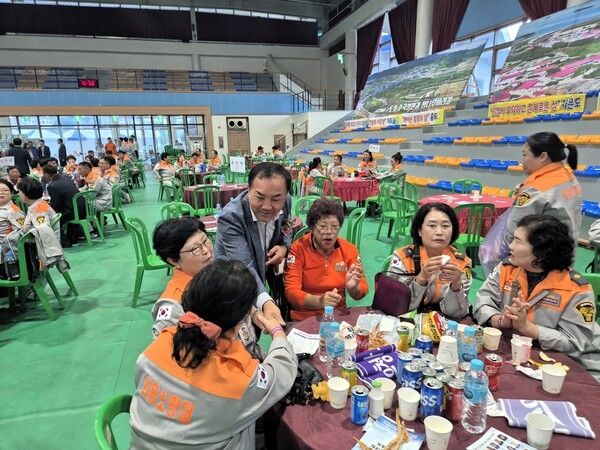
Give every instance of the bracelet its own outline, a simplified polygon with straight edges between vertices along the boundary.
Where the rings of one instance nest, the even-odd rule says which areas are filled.
[[[278,327],[273,328],[270,332],[271,337],[273,337],[274,333],[279,332],[277,331],[282,331],[283,333],[283,328],[280,326],[276,326]]]
[[[504,315],[500,315],[500,316],[497,322],[497,328],[500,329],[502,328],[503,318],[504,320]]]

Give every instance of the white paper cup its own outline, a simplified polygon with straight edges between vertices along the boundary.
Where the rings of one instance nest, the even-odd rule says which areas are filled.
[[[330,405],[335,409],[343,409],[346,404],[349,388],[350,386],[348,381],[340,377],[334,377],[329,379],[327,383],[328,384],[330,399]]]
[[[429,450],[446,450],[448,446],[452,430],[453,430],[453,424],[448,420],[440,416],[428,416],[424,421],[426,434],[427,446]]]
[[[414,389],[410,388],[401,388],[397,391],[400,413],[400,415],[403,420],[411,421],[416,419],[418,411],[420,400],[420,393]]]
[[[476,202],[480,200],[480,191],[478,190],[473,190],[472,193],[472,197],[473,201],[477,201]]]
[[[458,367],[458,346],[457,339],[452,336],[441,336],[440,342],[437,355],[437,359],[439,363],[446,367]]]
[[[393,402],[394,394],[396,391],[396,382],[390,379],[386,378],[379,378],[382,384],[381,389],[384,395],[384,410],[391,408]]]
[[[542,369],[542,386],[545,391],[551,394],[560,394],[567,372],[560,367],[553,365],[543,365],[541,371]]]
[[[513,364],[520,364],[525,363],[529,360],[531,349],[531,345],[528,345],[524,342],[513,339],[511,341],[511,348],[512,358]]]
[[[554,421],[549,417],[540,413],[530,413],[526,416],[527,428],[527,443],[539,450],[544,450],[549,448],[551,439],[555,425]]]
[[[344,344],[345,344],[344,358],[347,359],[351,356],[356,354],[357,344],[356,340],[352,339],[350,340],[345,340]]]
[[[483,344],[485,349],[491,351],[495,351],[499,349],[500,339],[502,335],[502,331],[496,328],[492,327],[485,327],[483,331]]]

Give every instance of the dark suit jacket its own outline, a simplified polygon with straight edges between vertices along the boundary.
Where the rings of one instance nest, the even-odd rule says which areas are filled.
[[[58,152],[58,158],[61,166],[63,167],[66,165],[67,161],[67,152],[65,144],[64,143],[60,145]]]
[[[50,197],[50,206],[57,212],[62,212],[61,223],[74,218],[74,212],[72,199],[79,191],[70,177],[60,177],[56,176],[47,186],[48,193]],[[85,215],[85,206],[84,199],[80,198],[78,202],[78,209],[81,218]]]
[[[248,198],[247,189],[232,201],[227,204],[219,218],[214,253],[215,259],[232,260],[238,260],[244,263],[256,279],[260,294],[266,292],[265,285],[266,278],[265,251],[262,247],[257,223],[253,221]],[[289,193],[286,198],[283,213],[277,219],[273,236],[269,245],[269,249],[277,245],[285,245],[289,250],[292,240],[292,233],[285,235],[280,231],[283,221],[291,215],[291,198]]]
[[[23,176],[29,174],[30,172],[31,157],[28,151],[23,148],[19,146],[16,146],[8,151],[8,156],[14,156],[15,166],[19,168]]]
[[[38,147],[38,152],[41,158],[50,158],[51,156],[50,149],[49,147],[45,145],[44,147]]]

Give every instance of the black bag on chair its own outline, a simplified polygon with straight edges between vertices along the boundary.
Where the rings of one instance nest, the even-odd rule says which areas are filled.
[[[317,384],[325,379],[311,361],[311,355],[307,353],[303,353],[301,354],[297,354],[298,364],[298,372],[294,383],[290,391],[282,401],[286,406],[298,404],[304,405],[308,404],[313,397],[311,384]]]
[[[399,316],[408,312],[411,299],[411,293],[408,285],[386,274],[391,272],[378,272],[375,276],[375,290],[372,307],[377,310],[379,310],[388,315],[395,316]],[[415,267],[415,273],[405,273],[406,276],[417,276],[421,271],[420,261],[419,246],[414,246],[413,256]]]

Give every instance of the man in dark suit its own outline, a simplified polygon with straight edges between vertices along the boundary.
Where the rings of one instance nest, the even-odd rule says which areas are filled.
[[[46,159],[44,158],[50,158],[51,156],[50,149],[46,144],[45,146],[45,142],[42,138],[41,140],[40,138],[39,143],[38,151],[40,158]]]
[[[43,167],[43,177],[47,185],[47,190],[50,197],[50,205],[56,212],[62,214],[60,221],[61,229],[60,234],[62,247],[71,247],[72,244],[77,242],[77,237],[80,231],[78,226],[74,225],[68,227],[66,234],[64,232],[64,225],[70,220],[75,218],[72,199],[79,191],[73,182],[70,177],[66,177],[58,176],[58,171],[56,166],[48,164]],[[80,217],[85,216],[85,203],[83,198],[80,197],[77,205]]]
[[[291,183],[291,175],[279,164],[267,162],[255,165],[248,176],[249,188],[227,204],[219,218],[214,254],[216,259],[237,260],[244,262],[257,281],[259,289],[259,294],[255,306],[266,316],[277,319],[283,326],[285,323],[278,307],[265,288],[266,281],[274,278],[274,271],[285,259],[292,241],[292,229],[286,225],[291,219],[291,198],[289,194]],[[282,230],[285,221],[286,227]]]
[[[58,138],[57,143],[59,144],[58,157],[60,164],[61,167],[65,167],[67,163],[67,151],[62,139]]]
[[[14,138],[13,141],[14,146],[8,151],[8,156],[14,156],[14,165],[20,169],[22,177],[28,175],[30,172],[31,157],[27,150],[21,147],[23,141],[19,138]]]

